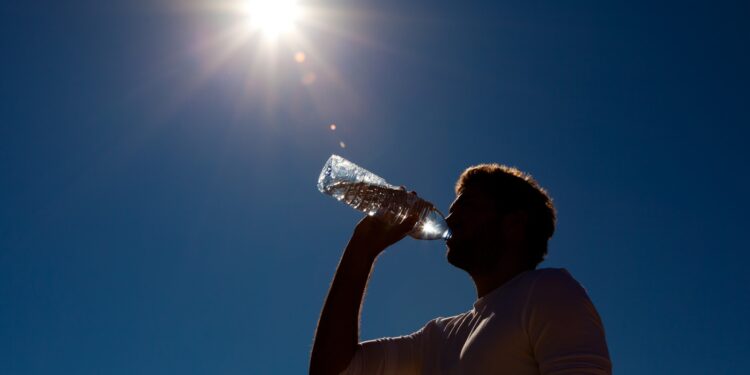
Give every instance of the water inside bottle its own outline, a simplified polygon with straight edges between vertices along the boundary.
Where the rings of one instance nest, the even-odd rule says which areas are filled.
[[[448,227],[444,217],[440,211],[433,207],[428,213],[424,219],[419,223],[417,228],[410,235],[416,238],[421,239],[429,240],[442,239],[446,240],[450,239],[451,235],[450,229]]]
[[[447,239],[450,235],[447,225],[441,213],[430,203],[418,197],[403,190],[374,185],[362,182],[337,181],[324,187],[324,192],[360,211],[364,212],[371,216],[377,216],[392,224],[397,223],[409,216],[414,215],[420,216],[420,221],[410,235],[419,239]]]

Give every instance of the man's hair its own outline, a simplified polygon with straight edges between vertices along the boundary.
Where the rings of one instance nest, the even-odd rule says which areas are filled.
[[[471,166],[465,170],[458,179],[455,189],[457,195],[461,193],[468,187],[477,188],[494,199],[496,208],[500,214],[505,214],[519,210],[526,212],[528,218],[526,232],[529,247],[528,262],[535,267],[544,260],[547,254],[547,242],[554,232],[556,220],[556,211],[549,195],[536,181],[532,176],[513,167],[493,163]]]

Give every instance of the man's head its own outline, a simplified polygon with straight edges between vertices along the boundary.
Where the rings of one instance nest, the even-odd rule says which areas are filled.
[[[448,242],[448,262],[471,273],[479,273],[487,271],[497,265],[500,259],[511,259],[510,252],[516,252],[516,258],[530,268],[535,268],[547,255],[547,242],[554,232],[556,215],[551,199],[532,177],[515,168],[494,164],[483,164],[470,167],[463,172],[459,178],[455,189],[457,197],[451,207],[447,220],[453,236]]]

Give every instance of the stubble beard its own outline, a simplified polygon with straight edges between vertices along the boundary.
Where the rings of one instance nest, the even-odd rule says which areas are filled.
[[[492,270],[496,265],[500,257],[501,253],[500,249],[491,249],[491,248],[472,243],[473,244],[463,244],[453,248],[449,247],[446,256],[448,263],[473,275],[486,273]]]

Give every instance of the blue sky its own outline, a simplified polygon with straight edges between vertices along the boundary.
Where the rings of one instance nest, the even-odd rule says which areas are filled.
[[[0,5],[0,96],[0,374],[227,374],[304,373],[320,308],[340,255],[360,214],[316,191],[317,174],[330,153],[340,154],[397,184],[404,185],[446,210],[453,198],[453,183],[466,166],[487,161],[514,165],[533,174],[555,199],[560,218],[545,267],[565,267],[585,286],[603,318],[615,371],[624,374],[725,374],[741,372],[750,353],[748,247],[746,242],[749,120],[750,6],[743,2],[680,2],[398,1],[303,1],[313,12],[298,24],[297,37],[285,36],[272,45],[259,36],[233,37],[242,16],[204,1],[7,2]],[[470,308],[475,294],[468,276],[444,262],[444,243],[407,239],[388,250],[377,263],[363,311],[363,339],[414,332],[433,317],[458,314]],[[294,61],[296,52],[305,52],[305,62]]]

